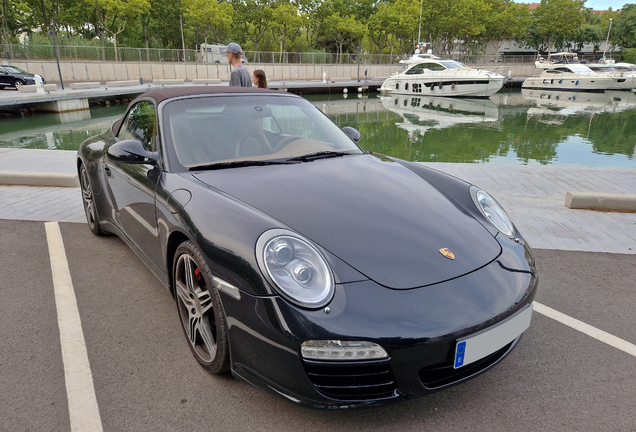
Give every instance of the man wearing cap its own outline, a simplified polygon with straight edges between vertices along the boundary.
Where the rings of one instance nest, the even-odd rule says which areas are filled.
[[[228,61],[233,67],[231,74],[229,85],[231,86],[248,87],[252,87],[251,73],[241,64],[241,57],[243,52],[240,46],[236,43],[229,43],[227,47],[227,53],[226,53]]]

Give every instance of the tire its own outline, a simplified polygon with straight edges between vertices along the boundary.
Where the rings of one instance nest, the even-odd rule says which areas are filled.
[[[192,241],[186,241],[177,248],[173,262],[173,284],[179,317],[189,346],[199,364],[210,373],[217,374],[225,372],[230,369],[227,323],[220,299],[219,293],[212,282],[212,275],[201,253]]]
[[[16,79],[15,81],[14,79],[13,85],[16,89],[21,86],[25,84],[22,80],[18,79]]]
[[[102,229],[100,224],[96,206],[95,205],[93,190],[88,173],[84,164],[82,164],[80,170],[79,176],[84,208],[88,225],[92,233],[99,236],[105,235],[105,233]]]

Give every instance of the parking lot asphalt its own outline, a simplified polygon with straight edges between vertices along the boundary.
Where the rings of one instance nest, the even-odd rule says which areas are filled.
[[[83,223],[53,223],[59,226],[76,300],[99,411],[99,419],[104,431],[296,431],[300,430],[455,431],[636,431],[636,419],[632,411],[636,403],[636,356],[535,311],[531,324],[515,351],[497,367],[474,380],[427,397],[373,409],[342,411],[323,411],[301,407],[283,399],[263,393],[229,375],[211,376],[198,366],[190,352],[181,330],[174,300],[132,251],[117,237],[95,237]],[[63,355],[52,270],[45,221],[0,220],[0,317],[0,401],[0,431],[71,431]],[[610,334],[633,347],[636,342],[636,288],[633,277],[636,272],[635,255],[536,249],[541,284],[535,301]]]
[[[53,262],[63,256],[70,276],[87,357],[86,365],[93,384],[79,389],[92,392],[98,408],[97,421],[104,431],[249,430],[281,431],[325,429],[329,430],[614,431],[636,431],[636,379],[636,214],[574,210],[563,206],[566,190],[636,194],[636,169],[535,166],[491,166],[476,164],[426,164],[484,187],[498,199],[535,249],[541,279],[532,324],[513,353],[492,371],[460,386],[416,400],[368,410],[327,412],[304,408],[262,393],[229,375],[210,376],[201,369],[191,355],[180,328],[174,301],[132,251],[118,237],[95,238],[86,226],[78,187],[0,186],[0,431],[70,431],[75,391],[68,390],[69,377],[65,375],[68,354],[62,334],[67,313],[58,313],[58,293],[53,283]],[[40,150],[0,149],[0,171],[74,173],[74,152]],[[46,222],[60,227],[65,252],[49,252]],[[80,409],[80,421],[87,420],[89,410]]]

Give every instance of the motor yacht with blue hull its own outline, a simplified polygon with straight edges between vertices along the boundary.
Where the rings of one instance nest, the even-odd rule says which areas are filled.
[[[380,89],[381,93],[390,94],[419,95],[453,97],[489,97],[498,92],[504,85],[506,78],[502,75],[489,71],[472,68],[453,60],[444,59],[431,55],[415,56],[399,63],[406,65],[406,70],[400,73],[396,73],[385,80]]]
[[[587,92],[611,90],[623,90],[617,81],[617,77],[597,73],[584,65],[578,64],[569,64],[549,69],[545,69],[537,76],[528,78],[522,83],[522,88],[531,89],[559,90],[574,91],[582,91]]]

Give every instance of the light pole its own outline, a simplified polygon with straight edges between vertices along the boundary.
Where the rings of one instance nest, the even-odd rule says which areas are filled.
[[[180,13],[180,28],[181,32],[182,46],[184,61],[185,64],[186,62],[186,54],[184,38],[183,25],[182,19],[182,15]]]
[[[357,64],[358,78],[358,82],[360,82],[360,60],[361,50],[361,46],[357,46]]]
[[[420,3],[420,10],[419,19],[418,34],[418,38],[417,42],[418,46],[420,44],[421,36],[421,22],[422,16],[423,0],[421,0]]]
[[[64,90],[64,85],[61,72],[58,49],[56,43],[56,39],[54,31],[52,29],[47,32],[52,36],[53,40],[54,47],[56,58],[58,71],[62,90]]]

